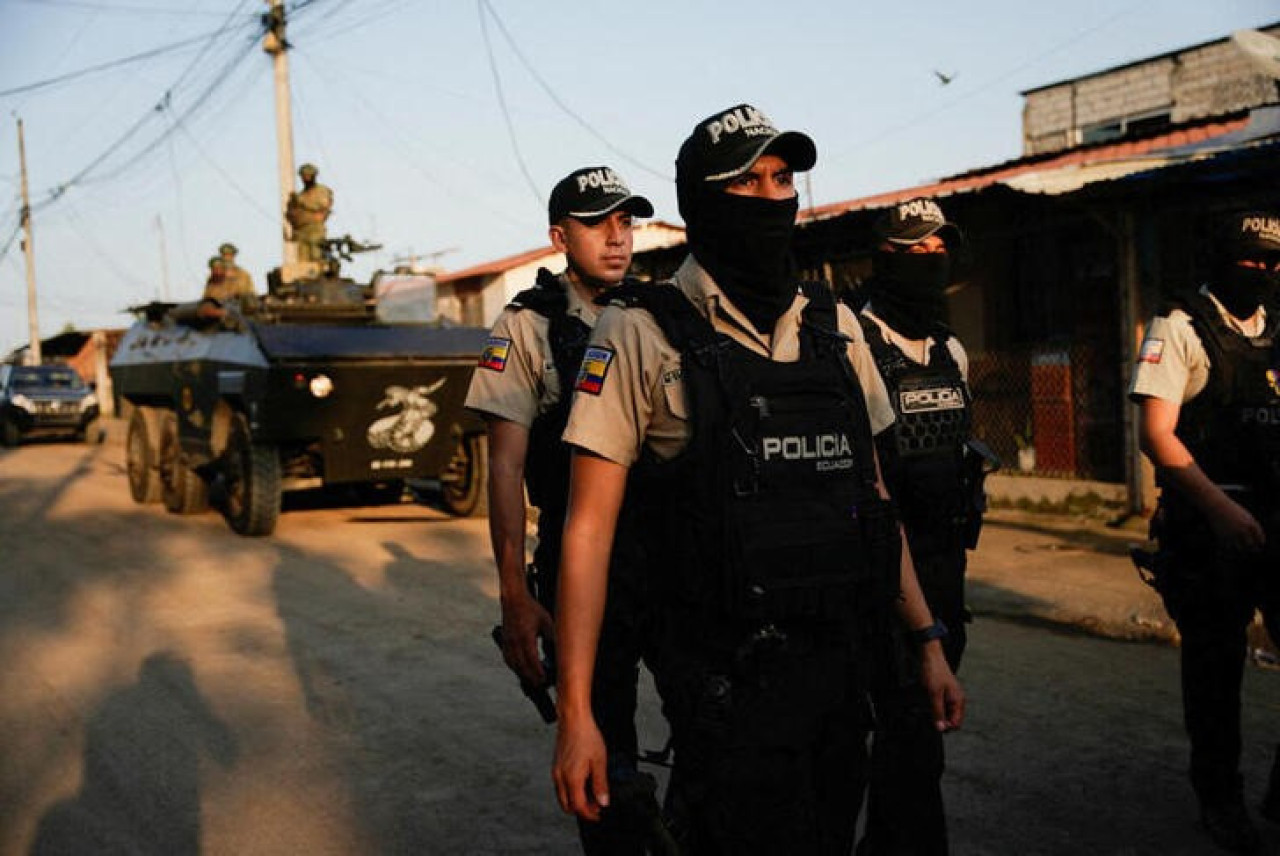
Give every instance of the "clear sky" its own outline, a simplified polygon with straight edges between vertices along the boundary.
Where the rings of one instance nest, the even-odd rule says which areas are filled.
[[[329,232],[380,242],[386,247],[347,271],[360,279],[411,254],[438,254],[439,263],[453,270],[545,244],[545,196],[558,178],[581,165],[611,164],[656,205],[658,217],[679,223],[671,180],[675,150],[698,119],[744,100],[762,108],[780,127],[809,131],[820,149],[805,203],[823,204],[903,187],[1019,156],[1023,90],[1280,21],[1279,0],[1114,0],[867,3],[860,0],[652,0],[644,4],[511,0],[291,0],[290,39],[296,164],[313,161],[337,197]],[[251,39],[265,0],[0,0],[0,184],[0,251],[18,224],[17,117],[24,119],[34,219],[40,330],[45,337],[66,327],[127,326],[123,307],[155,298],[195,299],[202,288],[206,261],[222,240],[233,241],[260,290],[280,254],[273,86],[270,60]],[[15,240],[0,263],[0,354],[27,340],[27,305],[23,255]],[[46,87],[8,92],[103,64],[109,68]],[[141,61],[114,62],[185,42]],[[954,76],[943,86],[934,71]]]

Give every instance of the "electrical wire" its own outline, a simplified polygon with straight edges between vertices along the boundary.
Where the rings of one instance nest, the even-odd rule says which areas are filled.
[[[539,210],[543,205],[543,197],[530,173],[529,168],[522,154],[509,109],[506,100],[499,71],[489,35],[486,20],[486,0],[477,0],[477,7],[483,39],[489,64],[493,78],[497,97],[518,166],[530,189]]]
[[[935,109],[923,112],[855,143],[827,157],[828,162],[839,160],[867,147],[954,108],[1001,83],[1016,74],[1072,46],[1142,7],[1150,4],[1153,0],[1141,0],[1097,23],[1077,32],[1052,48],[1037,53],[1030,58],[988,80],[971,90],[957,96],[950,102]]]
[[[200,279],[191,260],[185,230],[185,211],[183,185],[174,147],[171,137],[167,146],[169,163],[173,179],[174,194],[176,206],[177,236],[181,256],[188,275],[192,280]]]
[[[579,114],[569,107],[537,70],[520,49],[519,45],[507,29],[501,18],[488,0],[477,0],[481,5],[486,8],[509,45],[513,53],[548,96],[564,113],[616,155],[640,169],[656,177],[669,182],[674,181],[674,176],[652,168],[620,148],[613,143]]]
[[[183,122],[175,121],[176,130],[183,135],[196,151],[253,209],[260,214],[270,223],[276,223],[276,216],[266,209],[225,170],[204,148],[193,134],[188,130]]]
[[[223,27],[219,29],[126,57],[116,59],[46,79],[14,87],[0,91],[0,98],[6,97],[62,84],[95,73],[114,69],[136,62],[152,58],[193,46],[207,40],[215,38],[223,32]]]
[[[22,225],[20,221],[12,230],[8,237],[0,248],[0,261],[5,258],[15,241],[21,231]]]
[[[52,191],[47,202],[51,202],[62,196],[66,190],[74,186],[107,182],[119,177],[152,153],[174,132],[172,126],[168,127],[121,163],[110,170],[100,174],[94,175],[98,168],[119,151],[121,147],[152,119],[172,109],[172,88],[164,94],[158,103],[146,113],[118,140],[69,180],[59,185]],[[191,100],[190,104],[178,115],[179,122],[189,118],[196,110],[209,105],[212,95],[228,82],[231,71],[256,47],[256,40],[247,41],[219,70],[209,85]]]
[[[422,144],[420,139],[411,140],[399,124],[380,111],[357,91],[353,91],[341,77],[327,74],[324,69],[324,63],[314,63],[308,55],[295,48],[292,53],[315,71],[331,91],[344,93],[356,105],[382,126],[386,132],[377,137],[395,144],[407,167],[418,174],[433,187],[439,188],[465,204],[475,205],[480,204],[489,214],[524,232],[528,224],[513,217],[503,209],[482,203],[474,190],[460,191],[439,177],[422,168],[419,163],[420,155],[414,151],[414,146]]]
[[[89,232],[80,215],[74,202],[69,201],[66,211],[67,215],[67,221],[82,239],[85,246],[104,263],[107,269],[123,283],[131,288],[142,286],[144,289],[146,284],[136,279],[105,251]]]
[[[68,41],[64,44],[63,48],[54,61],[45,65],[49,70],[54,71],[62,67],[71,50],[77,45],[84,34],[97,19],[99,12],[95,11],[90,14],[82,16],[82,20],[79,26]],[[30,99],[29,95],[21,101],[12,109],[16,113],[22,113]]]
[[[86,2],[82,0],[15,0],[27,4],[47,7],[106,11],[116,13],[149,14],[171,16],[179,16],[188,18],[193,16],[220,17],[224,14],[220,11],[164,8],[144,6],[105,4]]]

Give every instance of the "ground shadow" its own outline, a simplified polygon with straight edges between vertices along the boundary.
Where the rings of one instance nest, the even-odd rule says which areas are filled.
[[[524,700],[488,636],[496,610],[474,563],[466,567],[419,557],[398,541],[383,541],[388,557],[381,586],[365,587],[332,562],[285,546],[273,580],[278,609],[309,715],[353,747],[345,755],[346,774],[364,839],[375,842],[380,853],[504,853],[573,852],[574,830],[556,810],[547,778],[551,734]],[[432,532],[432,543],[448,555],[453,532],[445,528]]]
[[[203,752],[225,766],[237,758],[236,742],[229,728],[216,718],[196,686],[190,665],[170,652],[162,651],[149,655],[140,666],[137,682],[107,695],[86,722],[83,783],[76,795],[51,807],[40,820],[30,856],[81,856],[85,854],[154,854],[158,856],[196,856],[200,851],[199,759]]]

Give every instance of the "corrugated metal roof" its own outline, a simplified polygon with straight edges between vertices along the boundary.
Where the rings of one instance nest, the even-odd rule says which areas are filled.
[[[852,211],[882,208],[916,197],[943,197],[976,191],[1001,183],[1023,192],[1059,194],[1073,191],[1093,182],[1110,180],[1175,164],[1203,158],[1280,134],[1280,106],[1257,109],[1252,114],[1232,119],[1200,123],[1144,139],[1080,148],[1048,155],[1037,155],[962,174],[931,183],[817,207],[801,212],[801,222],[829,219]]]

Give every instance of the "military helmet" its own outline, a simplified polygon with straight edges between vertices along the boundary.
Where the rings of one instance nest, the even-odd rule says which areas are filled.
[[[234,244],[227,242],[221,244],[218,251],[220,255],[235,255],[238,253],[238,249]]]
[[[299,175],[304,177],[308,175],[314,176],[318,174],[318,170],[316,166],[310,163],[304,163],[299,169]]]
[[[208,267],[212,269],[225,266],[225,263],[221,256],[213,256],[208,261]]]

